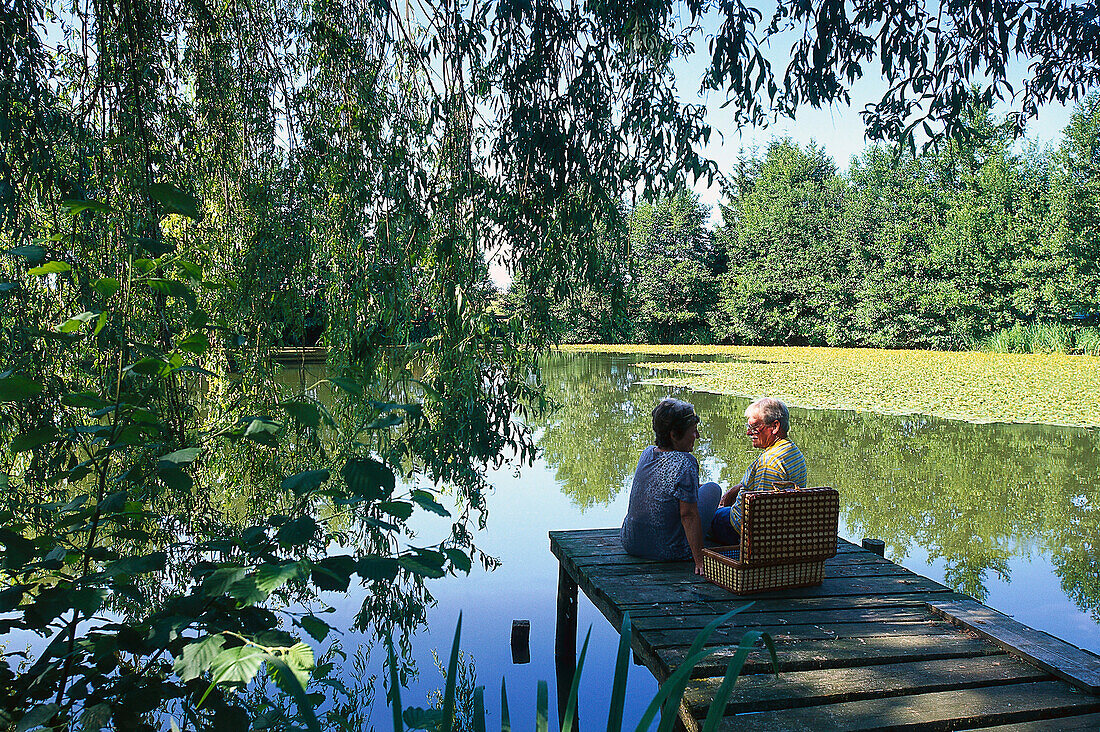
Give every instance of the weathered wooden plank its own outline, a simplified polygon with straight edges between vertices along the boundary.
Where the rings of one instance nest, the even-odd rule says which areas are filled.
[[[870,638],[854,638],[788,641],[781,639],[775,643],[781,670],[795,671],[895,663],[910,661],[999,655],[1003,652],[996,646],[985,641],[961,633],[954,635],[928,636],[886,636]],[[687,647],[651,648],[644,634],[637,637],[644,650],[639,652],[644,658],[648,655],[656,660],[659,668],[665,676],[682,663],[686,656]],[[693,679],[722,675],[735,650],[718,650],[698,664],[692,674]],[[768,654],[759,644],[746,661],[746,673],[763,673],[771,669]]]
[[[816,640],[852,638],[870,638],[888,636],[955,636],[959,631],[948,623],[941,621],[924,621],[896,622],[876,621],[874,622],[818,624],[793,624],[783,625],[761,624],[752,627],[742,626],[716,629],[705,644],[709,646],[737,644],[745,633],[751,631],[761,631],[769,633],[775,641]],[[641,631],[645,641],[655,649],[679,646],[690,646],[698,635],[700,629],[670,629],[666,630]]]
[[[618,528],[611,528],[556,532],[550,532],[551,544],[559,547],[564,551],[575,557],[593,556],[607,554],[625,554],[620,542]],[[838,539],[838,553],[870,553],[860,547],[842,539]]]
[[[949,602],[928,602],[931,609],[958,624],[983,636],[1001,647],[1023,656],[1037,665],[1072,684],[1093,694],[1100,694],[1100,657],[1072,645],[1055,637],[1024,625],[1010,617],[985,606],[973,600],[957,600]]]
[[[1100,700],[1079,691],[1060,681],[1045,681],[944,691],[743,714],[725,717],[719,727],[722,732],[740,732],[745,729],[780,729],[793,731],[860,730],[889,729],[893,730],[964,729],[1100,710]]]
[[[987,657],[922,661],[849,668],[753,675],[739,678],[725,710],[725,714],[827,704],[915,693],[926,693],[999,684],[1051,680],[1048,673],[1009,655]],[[691,716],[698,719],[705,718],[721,680],[716,678],[692,680],[685,691],[683,702]]]
[[[718,586],[686,575],[681,579],[646,576],[622,577],[593,575],[592,580],[598,582],[612,600],[629,610],[632,606],[658,603],[687,603],[699,601],[724,601],[732,597],[744,601],[785,598],[891,595],[896,593],[931,592],[950,592],[949,588],[926,578],[911,574],[902,576],[870,577],[826,577],[821,585],[791,590],[773,591],[737,596]]]
[[[856,595],[837,597],[811,597],[768,599],[759,599],[752,596],[743,597],[730,594],[728,600],[707,602],[700,601],[670,606],[658,603],[627,606],[632,618],[682,617],[686,619],[696,615],[716,616],[738,607],[749,605],[747,612],[782,612],[812,610],[826,610],[850,608],[907,608],[918,607],[929,612],[927,604],[930,594],[926,592],[918,592],[866,597]],[[936,598],[959,598],[965,596],[950,592],[943,592],[930,595]]]
[[[828,626],[839,623],[878,622],[936,621],[948,625],[923,605],[915,605],[907,607],[848,608],[832,610],[786,608],[770,612],[755,612],[755,607],[734,616],[723,626],[729,628],[753,628],[757,626],[785,627],[789,625],[811,624]],[[697,633],[713,618],[713,614],[699,615],[640,617],[632,616],[632,625],[640,632],[659,630],[685,630]]]
[[[577,568],[596,577],[628,577],[673,578],[683,575],[695,578],[691,562],[645,563],[591,563],[577,562]],[[856,562],[826,560],[825,577],[864,577],[894,575],[899,576],[907,575],[918,576],[901,566],[882,560],[875,562],[860,561]]]
[[[1037,720],[1026,722],[982,728],[988,732],[1094,732],[1100,729],[1100,714],[1086,714],[1086,715]]]

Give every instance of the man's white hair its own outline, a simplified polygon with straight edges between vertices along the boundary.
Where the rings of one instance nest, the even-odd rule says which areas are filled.
[[[788,434],[790,423],[789,410],[786,404],[780,400],[770,397],[763,397],[754,401],[745,410],[746,417],[751,412],[755,412],[767,423],[779,420],[782,434]]]

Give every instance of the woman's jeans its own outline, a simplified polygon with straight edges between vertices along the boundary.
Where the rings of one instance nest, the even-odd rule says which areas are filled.
[[[734,545],[739,543],[740,537],[730,522],[730,507],[717,507],[723,492],[718,483],[708,482],[700,486],[698,494],[698,505],[704,536],[709,536],[714,541],[721,545]]]

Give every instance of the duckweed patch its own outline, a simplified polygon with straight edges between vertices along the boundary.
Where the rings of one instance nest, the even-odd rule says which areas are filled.
[[[1100,427],[1100,357],[1057,355],[791,347],[605,345],[565,346],[562,351],[591,351],[689,357],[707,356],[722,357],[720,361],[641,362],[638,367],[653,369],[648,383],[750,397],[770,394],[799,407],[864,411],[889,414],[924,414],[975,422],[1011,422]]]

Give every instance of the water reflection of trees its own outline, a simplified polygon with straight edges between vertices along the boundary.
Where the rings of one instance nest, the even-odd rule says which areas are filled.
[[[1035,551],[1050,556],[1065,592],[1081,608],[1100,620],[1100,490],[1090,478],[1100,463],[1100,433],[1091,430],[1034,425],[974,424],[928,417],[795,409],[791,434],[807,456],[811,482],[840,489],[845,523],[854,535],[883,538],[895,556],[905,556],[914,545],[926,549],[931,559],[944,561],[946,581],[958,589],[985,600],[989,577],[1009,579],[1011,559]],[[547,381],[558,385],[561,407],[547,422],[540,444],[562,487],[581,507],[612,500],[628,482],[638,453],[649,441],[649,413],[656,398],[668,390],[638,385],[645,375],[622,360],[599,355],[558,356],[547,366]],[[725,485],[737,481],[754,453],[742,435],[747,399],[698,393],[688,396],[702,416],[699,459]]]

